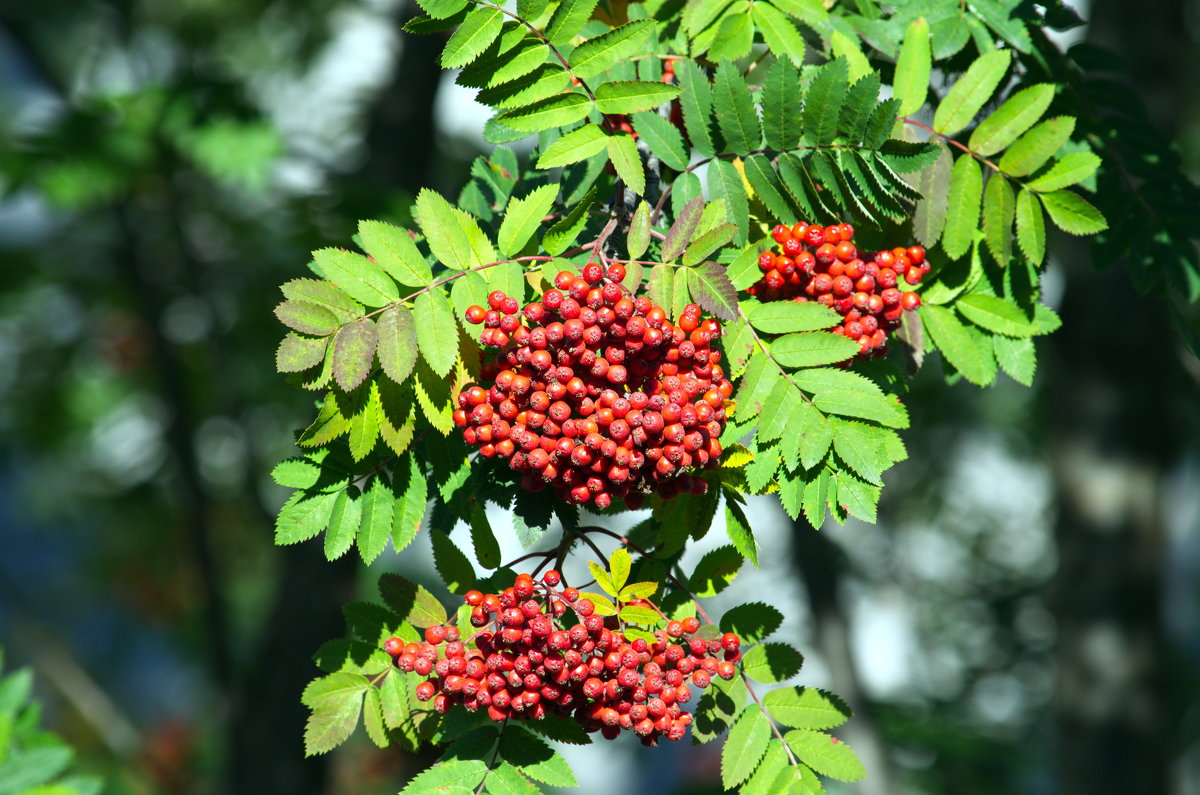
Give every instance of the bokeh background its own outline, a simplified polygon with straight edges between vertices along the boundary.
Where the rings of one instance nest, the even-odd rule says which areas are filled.
[[[329,757],[303,759],[301,689],[317,672],[309,657],[323,640],[343,635],[340,604],[370,595],[372,578],[352,557],[328,565],[318,545],[273,548],[272,519],[285,494],[266,477],[313,407],[273,372],[278,284],[301,273],[309,250],[349,239],[359,218],[400,218],[421,185],[455,196],[483,145],[480,109],[434,65],[440,42],[399,33],[414,9],[402,0],[0,0],[0,642],[12,663],[33,665],[48,725],[71,739],[85,770],[106,775],[110,793],[391,793],[433,759],[374,749],[361,737]],[[1002,378],[995,388],[945,387],[936,363],[918,375],[911,400],[910,459],[890,474],[878,525],[796,526],[768,499],[753,504],[760,540],[774,550],[758,573],[743,574],[715,607],[765,597],[788,615],[782,632],[808,656],[799,681],[843,694],[859,715],[843,734],[871,769],[867,782],[836,790],[874,795],[901,793],[1200,793],[1200,460],[1197,456],[1200,362],[1184,348],[1161,299],[1136,294],[1126,274],[1066,238],[1055,240],[1046,296],[1063,316],[1064,329],[1038,344],[1042,363],[1032,390]],[[1145,126],[1175,141],[1190,177],[1200,173],[1200,3],[1195,0],[1073,4],[1089,22],[1063,40],[1099,42],[1124,57],[1126,76],[1113,78],[1147,103]],[[586,793],[699,793],[719,791],[714,749],[674,747],[651,753],[620,741],[569,753]],[[376,562],[434,584],[426,550]]]

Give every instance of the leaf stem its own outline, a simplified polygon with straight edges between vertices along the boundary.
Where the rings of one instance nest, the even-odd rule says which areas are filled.
[[[741,676],[749,694],[767,718],[772,731],[781,742],[792,766],[798,766],[800,763],[787,743],[771,715],[754,690],[747,675],[742,671]]]
[[[941,140],[953,146],[970,155],[995,171],[1000,173],[1000,169],[995,163],[954,139],[935,130],[931,127],[921,122],[905,117],[901,117],[900,121],[927,131]]]
[[[583,79],[576,76],[568,62],[557,48],[548,38],[531,23],[519,15],[509,11],[501,6],[479,0],[472,0],[478,5],[483,5],[499,10],[505,15],[524,25],[540,40],[545,44],[561,64],[568,75],[582,87],[592,101],[596,100],[595,94]]]

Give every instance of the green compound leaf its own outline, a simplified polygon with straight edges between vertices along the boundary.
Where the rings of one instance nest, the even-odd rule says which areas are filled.
[[[1012,259],[1012,234],[1015,217],[1015,198],[1012,188],[1001,174],[995,172],[989,177],[985,191],[983,205],[983,223],[984,239],[993,256],[1001,267],[1006,267]]]
[[[766,683],[781,682],[793,676],[801,670],[803,658],[798,651],[784,643],[772,642],[758,644],[744,654],[742,666],[745,674],[756,681]]]
[[[820,67],[811,81],[805,100],[803,111],[804,128],[810,144],[821,146],[831,144],[836,136],[842,103],[849,81],[847,61],[839,58]]]
[[[899,115],[906,116],[913,114],[924,105],[928,89],[932,65],[929,23],[922,17],[918,17],[908,26],[896,64],[892,96],[900,100]]]
[[[595,197],[597,186],[593,186],[578,204],[573,207],[570,212],[561,218],[544,233],[542,243],[543,247],[547,253],[553,256],[557,256],[565,251],[575,240],[586,224],[588,218],[587,214]]]
[[[656,81],[613,81],[601,85],[595,90],[596,99],[595,106],[600,112],[608,114],[629,114],[651,109],[670,101],[680,94],[681,88]]]
[[[737,606],[727,611],[720,621],[720,627],[723,632],[732,632],[738,634],[743,643],[754,643],[762,640],[779,628],[783,620],[783,614],[773,606],[758,601]]]
[[[858,142],[863,138],[867,121],[878,106],[878,96],[881,84],[878,73],[873,72],[854,83],[847,92],[839,123],[843,137],[852,142]],[[898,107],[898,100],[894,104]]]
[[[662,245],[661,255],[663,262],[669,262],[679,257],[689,244],[704,211],[704,198],[700,196],[688,201],[677,213],[675,221],[668,230]],[[661,305],[667,306],[670,302]]]
[[[732,62],[721,62],[717,68],[713,85],[713,97],[715,114],[726,143],[726,150],[743,156],[760,146],[762,138],[758,117],[747,84]]]
[[[490,771],[485,783],[485,791],[491,795],[540,795],[540,790],[527,779],[521,772],[511,765],[505,762],[501,762]]]
[[[812,795],[808,790],[790,788],[791,776],[793,775],[783,743],[772,738],[764,756],[752,775],[740,790],[740,795],[774,795],[785,792],[801,795]]]
[[[395,501],[390,488],[377,475],[362,496],[362,510],[360,526],[356,541],[359,552],[364,562],[369,565],[383,552],[391,536]]]
[[[797,729],[816,730],[830,729],[842,724],[852,716],[851,710],[838,697],[817,689],[797,686],[774,690],[766,694],[763,701],[773,719],[780,723]]]
[[[441,195],[429,189],[422,189],[418,195],[414,210],[414,215],[425,237],[433,255],[438,261],[450,268],[457,270],[465,270],[471,266],[473,259],[471,245],[463,233],[453,206]]]
[[[559,787],[576,787],[579,783],[564,759],[542,740],[524,729],[510,725],[505,728],[500,741],[500,753],[506,762],[520,770],[526,776],[549,785]]]
[[[536,188],[523,198],[513,198],[509,203],[497,235],[497,242],[501,252],[506,256],[514,256],[520,251],[533,235],[544,218],[550,211],[558,192],[558,185],[553,183]]]
[[[414,304],[413,313],[419,350],[434,373],[444,376],[451,370],[458,353],[458,336],[452,308],[445,291],[440,288],[433,288],[419,295]]]
[[[783,151],[795,147],[801,135],[800,116],[795,111],[801,104],[802,95],[797,68],[788,60],[778,58],[765,77],[761,97],[763,113],[763,126],[767,147]],[[769,8],[764,4],[756,4],[754,8]]]
[[[1091,152],[1075,152],[1065,156],[1052,165],[1047,172],[1028,183],[1027,187],[1031,190],[1039,192],[1051,192],[1074,185],[1088,178],[1097,170],[1101,161],[1099,157]]]
[[[401,795],[470,795],[487,774],[487,763],[477,759],[463,759],[437,763],[414,778],[401,791]]]
[[[970,249],[978,226],[982,201],[983,177],[981,167],[971,155],[962,155],[955,161],[952,171],[947,203],[945,227],[942,236],[942,248],[951,259],[958,259]]]
[[[1034,265],[1039,265],[1044,261],[1046,241],[1045,222],[1041,207],[1034,194],[1022,188],[1017,197],[1016,206],[1016,227],[1018,244],[1027,259]]]
[[[302,333],[320,336],[332,334],[342,325],[342,321],[328,308],[312,302],[297,300],[287,300],[277,305],[274,311],[277,318],[286,326]]]
[[[1036,370],[1036,352],[1033,340],[1026,338],[1014,338],[999,336],[993,339],[994,353],[998,364],[1002,370],[1019,383],[1031,387]]]
[[[362,675],[338,672],[314,681],[304,691],[302,701],[313,710],[307,721],[305,731],[305,756],[312,756],[328,752],[345,741],[353,732],[358,723],[364,695],[370,684]]]
[[[418,532],[426,511],[428,496],[428,484],[414,456],[409,456],[409,470],[405,477],[401,477],[402,467],[398,467],[394,474],[393,489],[395,500],[392,540],[395,551],[400,552],[413,540]]]
[[[688,166],[687,152],[681,133],[672,123],[655,112],[645,111],[634,115],[632,120],[634,128],[652,152],[660,158],[664,164],[677,171],[683,172]]]
[[[738,553],[750,561],[753,565],[758,566],[758,546],[753,534],[752,529],[741,507],[735,502],[726,500],[725,510],[726,528],[728,537]]]
[[[636,143],[631,135],[627,134],[611,135],[607,141],[607,149],[609,157],[618,175],[635,194],[641,196],[645,191],[645,174]]]
[[[933,127],[940,134],[953,135],[967,126],[992,95],[1009,67],[1011,60],[1011,50],[993,50],[981,56],[970,66],[964,75],[957,80],[935,112]]]
[[[990,331],[1012,337],[1030,337],[1038,333],[1038,327],[1032,319],[1028,318],[1022,309],[1012,302],[995,296],[980,294],[962,296],[955,302],[955,306],[964,317],[979,326]]]
[[[897,440],[895,432],[889,429],[832,416],[829,420],[833,430],[833,446],[836,453],[849,467],[866,481],[878,485],[882,483],[881,474],[894,460],[903,456],[894,456],[888,449],[889,444]]]
[[[818,773],[822,775],[842,781],[858,781],[866,776],[865,768],[850,747],[836,738],[824,733],[796,729],[785,735],[785,741],[799,759]]]
[[[799,217],[786,189],[775,170],[770,164],[770,158],[762,154],[749,157],[743,162],[743,171],[756,197],[776,219],[783,223],[795,223]],[[743,289],[751,284],[762,275],[757,266],[757,250],[754,257],[744,261],[747,276],[752,276],[747,283],[741,285],[741,274],[735,282]]]
[[[285,503],[276,519],[275,545],[288,545],[301,542],[314,537],[327,527],[338,493],[325,493],[312,494],[297,490]]]
[[[423,287],[432,283],[432,273],[428,264],[417,248],[408,230],[378,221],[362,220],[359,224],[359,235],[365,250],[370,257],[393,278],[400,283],[412,287]]]
[[[906,428],[910,425],[907,413],[895,399],[875,392],[850,389],[830,388],[815,394],[813,401],[816,408],[825,413],[865,419],[893,428]]]
[[[1070,234],[1079,236],[1095,234],[1108,228],[1108,224],[1098,209],[1076,193],[1066,190],[1060,190],[1049,193],[1038,194],[1043,206],[1056,226]]]
[[[550,43],[557,46],[569,43],[581,30],[590,17],[597,4],[598,0],[563,0],[553,13],[545,29],[545,34]]]
[[[606,149],[608,137],[597,124],[588,124],[566,134],[550,145],[540,157],[537,163],[537,168],[544,169],[559,167],[584,160]]]
[[[642,50],[646,38],[654,28],[653,20],[644,19],[626,23],[607,32],[583,42],[571,52],[569,61],[573,74],[577,77],[585,79],[601,73]]]
[[[731,728],[722,751],[721,762],[721,773],[722,783],[725,789],[732,789],[749,777],[766,752],[771,733],[769,720],[757,703],[744,708]]]
[[[586,117],[592,109],[592,101],[583,94],[573,92],[553,96],[527,105],[509,110],[497,117],[498,122],[517,131],[531,133],[569,125]]]
[[[328,337],[315,338],[302,336],[290,331],[281,341],[276,351],[276,371],[283,373],[302,372],[323,362],[326,357],[329,341]]]
[[[650,245],[650,205],[643,200],[635,211],[631,220],[627,238],[627,246],[628,256],[632,259],[640,259]]]
[[[400,296],[395,283],[375,264],[362,255],[336,248],[324,248],[313,253],[314,261],[324,276],[352,298],[369,307],[385,306],[398,300]]]
[[[694,238],[689,244],[683,255],[682,264],[686,267],[692,267],[705,260],[715,251],[730,242],[737,233],[737,227],[732,224],[722,223]],[[727,299],[736,305],[736,294]],[[733,317],[722,317],[728,321]],[[724,269],[719,269],[723,276]]]
[[[690,590],[698,597],[709,597],[721,592],[733,581],[744,561],[743,556],[731,546],[723,546],[708,552],[698,563],[689,580]]]
[[[771,354],[780,365],[790,368],[810,367],[840,362],[849,359],[859,352],[858,343],[842,335],[819,331],[788,334],[779,338],[771,345]]]
[[[460,68],[473,61],[483,53],[501,33],[504,19],[503,13],[499,8],[479,6],[467,14],[463,22],[447,42],[440,59],[442,67],[448,69]]]
[[[726,62],[735,61],[750,54],[750,50],[754,45],[754,24],[751,23],[749,14],[728,14],[720,23],[716,29],[712,45],[708,49],[708,60]]]
[[[940,238],[945,225],[949,200],[949,188],[951,183],[953,158],[947,146],[938,144],[940,150],[936,160],[918,173],[913,187],[924,197],[918,202],[913,218],[913,232],[919,242],[927,248],[933,247]]]
[[[675,73],[682,89],[680,100],[686,130],[693,145],[702,156],[712,156],[716,151],[710,125],[712,109],[712,88],[705,73],[695,62],[689,60],[676,62]]]
[[[804,39],[795,25],[775,7],[765,2],[756,2],[750,7],[751,14],[754,24],[770,51],[777,56],[785,55],[791,63],[798,67],[803,64],[805,49]],[[784,61],[780,57],[779,62]]]
[[[980,155],[989,156],[1006,148],[1041,118],[1052,100],[1055,92],[1055,85],[1044,83],[1028,87],[1011,96],[993,113],[976,127],[969,138],[969,147]]]
[[[379,582],[380,593],[385,603],[404,620],[416,627],[423,628],[439,624],[445,624],[448,618],[444,606],[426,589],[421,585],[408,581],[396,574],[389,573],[381,576]]]
[[[324,540],[324,550],[328,560],[335,560],[347,552],[353,544],[361,521],[362,506],[357,489],[351,487],[340,492],[333,506],[329,521],[329,527]]]
[[[768,303],[746,302],[742,305],[750,324],[760,331],[773,334],[829,329],[841,322],[841,316],[832,309],[816,302],[798,303],[787,301],[773,301]]]
[[[736,225],[739,232],[733,241],[738,245],[745,245],[748,233],[749,201],[742,176],[733,163],[725,160],[717,160],[709,164],[706,179],[709,194],[713,201],[724,199],[725,220]]]
[[[466,0],[419,0],[420,7],[431,17],[435,19],[446,19],[456,14],[464,9],[467,5]]]
[[[967,330],[957,319],[952,311],[943,307],[927,304],[918,309],[923,327],[930,336],[933,342],[950,364],[971,382],[981,386],[986,384],[988,379],[987,368],[981,354]]]
[[[1076,121],[1072,116],[1059,116],[1041,122],[1024,134],[1007,149],[998,164],[1003,172],[1012,176],[1025,176],[1034,172],[1055,154],[1070,137],[1074,129]]]

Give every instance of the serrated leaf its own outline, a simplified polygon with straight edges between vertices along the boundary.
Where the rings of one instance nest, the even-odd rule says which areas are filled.
[[[1018,244],[1027,259],[1034,265],[1039,265],[1044,261],[1046,241],[1045,222],[1041,207],[1034,195],[1029,191],[1022,189],[1017,196],[1016,207],[1016,227]]]
[[[379,590],[384,602],[404,620],[418,628],[424,628],[438,624],[445,624],[448,617],[444,606],[423,586],[404,579],[400,575],[389,573],[381,576],[379,582]]]
[[[280,545],[289,545],[313,538],[327,526],[334,504],[338,497],[337,493],[321,494],[312,494],[297,490],[281,508],[276,520],[275,544]]]
[[[529,732],[510,724],[504,731],[500,741],[500,755],[509,763],[531,778],[551,786],[564,787],[578,787],[578,781],[563,758],[542,740]]]
[[[910,425],[907,412],[892,398],[874,392],[835,388],[822,390],[815,395],[813,401],[815,408],[825,413],[867,419],[892,428],[906,428]]]
[[[569,125],[586,117],[592,108],[592,101],[585,95],[574,92],[555,95],[527,105],[509,110],[496,118],[500,123],[515,130],[528,133],[541,131]]]
[[[832,728],[842,724],[853,715],[846,705],[837,697],[817,689],[797,686],[774,690],[766,694],[763,701],[771,716],[777,722],[796,729],[821,730]]]
[[[632,136],[628,134],[611,135],[607,141],[607,151],[618,177],[637,195],[642,195],[645,191],[645,174],[636,143]]]
[[[1045,173],[1028,183],[1026,187],[1036,192],[1048,192],[1071,186],[1089,178],[1095,173],[1101,162],[1100,158],[1092,152],[1081,151],[1068,154],[1053,164]]]
[[[689,580],[690,589],[696,597],[711,597],[724,590],[735,578],[743,563],[743,556],[732,546],[721,546],[705,554],[697,564]]]
[[[585,79],[601,73],[640,51],[646,38],[654,28],[653,21],[644,19],[626,23],[607,32],[584,41],[572,51],[569,60],[573,74],[577,77]]]
[[[1012,176],[1023,176],[1033,173],[1055,154],[1071,136],[1076,122],[1075,118],[1070,116],[1059,116],[1041,122],[1024,134],[1007,149],[999,162],[1000,170]]]
[[[1031,387],[1036,370],[1036,352],[1033,340],[1025,338],[1013,338],[1000,336],[993,339],[994,353],[998,364],[1002,370],[1019,383]]]
[[[858,353],[858,343],[842,335],[819,331],[788,334],[777,339],[771,344],[771,355],[780,365],[791,368],[810,367],[835,363],[849,359]]]
[[[713,102],[718,124],[726,143],[725,150],[745,156],[759,147],[762,141],[762,134],[748,86],[733,63],[725,61],[718,65],[713,84]]]
[[[544,169],[562,166],[584,160],[604,150],[607,144],[608,137],[597,124],[588,124],[564,135],[549,146],[542,154],[537,163],[537,168]]]
[[[739,230],[733,242],[738,246],[745,244],[748,234],[749,202],[742,174],[734,164],[725,160],[717,160],[709,164],[706,179],[709,194],[714,203],[723,199],[725,204],[725,220],[735,225]]]
[[[721,762],[721,773],[722,783],[725,789],[732,789],[749,777],[765,753],[771,735],[770,722],[759,706],[755,704],[746,707],[740,714],[731,728],[722,751]]]
[[[980,155],[988,156],[1003,150],[1040,119],[1054,97],[1055,89],[1054,84],[1044,83],[1028,87],[1012,95],[999,108],[980,123],[971,134],[968,146]]]
[[[545,232],[543,236],[542,245],[546,252],[553,256],[557,256],[565,251],[575,240],[586,224],[588,218],[587,214],[595,197],[596,189],[594,185],[587,193],[584,198]]]
[[[725,272],[724,267],[715,262],[709,261],[686,271],[688,287],[692,300],[707,312],[722,320],[733,322],[737,317],[737,291],[730,282]]]
[[[589,599],[595,604],[595,613],[604,616],[615,616],[618,612],[613,602],[606,596],[602,593],[590,592],[581,592],[579,597]]]
[[[376,263],[398,282],[411,287],[420,287],[428,285],[432,282],[432,274],[429,265],[420,253],[407,230],[388,224],[376,221],[362,220],[359,224],[359,236],[366,252],[374,259]]]
[[[924,105],[928,90],[932,65],[929,23],[922,17],[917,17],[907,28],[896,64],[893,82],[893,96],[900,100],[899,115],[906,116],[913,114]]]
[[[847,62],[843,59],[837,59],[828,63],[816,70],[805,98],[803,113],[805,135],[810,144],[820,146],[831,144],[836,135],[843,100],[849,81]]]
[[[749,55],[752,48],[755,28],[748,14],[727,14],[720,21],[715,30],[710,29],[701,35],[702,43],[698,43],[697,50],[707,49],[707,59],[716,62],[732,62]]]
[[[545,35],[552,45],[563,45],[569,43],[581,30],[591,15],[597,4],[598,0],[563,0],[555,10],[545,28]]]
[[[470,795],[487,773],[487,763],[481,760],[472,759],[468,760],[463,759],[437,763],[412,779],[401,791],[401,795]]]
[[[595,580],[597,585],[606,593],[614,597],[618,595],[620,590],[614,583],[612,578],[603,566],[593,561],[588,561],[588,567],[590,572]]]
[[[652,582],[636,582],[625,585],[620,591],[619,598],[622,601],[628,601],[641,598],[643,599],[652,596],[658,589],[658,583]]]
[[[1070,234],[1079,236],[1095,234],[1108,228],[1108,224],[1099,210],[1078,194],[1068,190],[1059,190],[1054,192],[1038,194],[1043,206],[1056,226]]]
[[[851,85],[846,95],[839,122],[839,126],[844,137],[851,142],[857,142],[862,139],[869,119],[878,106],[878,98],[881,82],[878,73],[872,72]],[[893,103],[898,108],[898,100]]]
[[[470,243],[462,233],[458,219],[451,204],[439,194],[429,189],[422,189],[418,195],[414,209],[414,216],[424,235],[434,257],[443,264],[455,270],[464,270],[472,266],[473,256]]]
[[[784,792],[793,793],[787,784],[777,785],[777,781],[793,774],[782,742],[773,740],[769,744],[766,752],[752,775],[740,789],[740,795],[773,795]],[[807,793],[800,792],[795,795],[807,795]]]
[[[982,201],[983,177],[981,167],[971,155],[962,155],[954,162],[948,196],[945,226],[942,236],[942,246],[948,256],[953,259],[959,258],[969,250],[978,226]]]
[[[621,621],[648,626],[653,626],[659,624],[662,620],[660,615],[652,609],[648,607],[637,605],[622,608],[618,615]]]
[[[880,485],[882,471],[891,463],[882,445],[881,433],[894,433],[875,426],[832,416],[829,420],[833,432],[833,446],[839,457],[859,475],[869,482]]]
[[[751,602],[732,608],[726,612],[720,621],[720,627],[723,632],[732,632],[738,635],[744,644],[760,642],[779,628],[783,620],[783,615],[776,607],[760,602]]]
[[[895,125],[899,103],[899,99],[891,98],[875,106],[868,119],[862,137],[862,144],[869,149],[878,149],[887,141]]]
[[[478,6],[466,15],[466,17],[444,47],[440,60],[442,67],[448,69],[460,68],[479,57],[501,33],[504,19],[503,12],[498,7]]]
[[[935,112],[933,128],[942,135],[953,135],[967,126],[992,95],[1009,67],[1011,60],[1011,50],[991,50],[975,60],[964,74],[954,84]]]
[[[452,308],[444,290],[436,286],[416,297],[413,309],[413,317],[419,351],[434,373],[444,377],[450,370],[458,354],[458,337]]]
[[[474,586],[477,576],[469,560],[459,547],[452,542],[447,532],[431,531],[429,535],[432,542],[435,566],[441,578],[450,592],[454,594],[462,594]]]
[[[336,698],[330,697],[320,701],[309,716],[305,727],[305,756],[312,756],[328,752],[342,743],[352,734],[358,723],[365,691],[369,686],[363,676],[352,674],[332,674],[329,676],[352,676],[361,683],[361,687]]]
[[[798,404],[796,412],[789,418],[789,433],[785,443],[796,448],[795,454],[803,468],[810,469],[823,460],[832,442],[833,430],[825,416],[805,400]]]
[[[595,91],[595,106],[603,114],[630,114],[654,108],[671,100],[680,94],[681,89],[676,86],[656,81],[612,81],[600,85]]]
[[[349,416],[349,449],[354,462],[362,461],[374,448],[380,432],[380,418],[382,410],[379,389],[376,382],[371,382],[365,399],[356,396],[354,403],[355,409]]]
[[[419,0],[420,7],[431,17],[435,19],[445,19],[454,15],[463,10],[467,4],[466,0]]]
[[[984,385],[987,380],[987,375],[981,355],[967,331],[950,310],[943,307],[927,304],[920,307],[919,312],[924,328],[929,334],[933,342],[947,360],[951,364],[968,380],[978,385]]]
[[[308,301],[288,300],[277,305],[274,311],[277,318],[286,326],[302,333],[320,336],[332,334],[342,325],[341,321],[327,308]]]
[[[643,200],[635,211],[631,219],[627,237],[627,248],[628,256],[632,259],[639,259],[646,251],[650,242],[650,205]],[[640,283],[640,279],[636,280]]]
[[[680,102],[683,114],[685,128],[693,146],[702,156],[712,156],[716,151],[710,125],[712,106],[712,88],[707,76],[695,62],[688,60],[676,61],[675,73],[681,87]]]
[[[924,196],[918,203],[913,216],[913,229],[915,237],[927,248],[932,247],[940,238],[945,225],[949,203],[949,192],[952,175],[953,158],[947,146],[939,144],[940,151],[936,160],[917,174],[912,186]]]
[[[485,791],[491,795],[540,795],[540,790],[513,766],[502,761],[490,770],[485,783]],[[531,725],[536,726],[541,720]]]
[[[784,643],[773,642],[757,644],[743,655],[742,667],[745,674],[756,681],[767,683],[779,682],[794,676],[802,668],[803,658],[798,651]]]
[[[329,525],[324,542],[324,551],[328,560],[335,560],[347,552],[353,544],[361,522],[362,506],[357,490],[352,487],[339,492],[333,506],[329,520]]]
[[[773,301],[765,303],[743,303],[743,307],[750,325],[761,331],[774,334],[829,329],[841,322],[841,316],[832,309],[816,302],[798,303],[787,301]]]
[[[391,535],[393,520],[394,498],[389,487],[377,475],[363,494],[361,500],[362,505],[360,525],[356,541],[360,555],[366,564],[370,565],[385,548]]]
[[[513,198],[506,208],[503,221],[497,234],[497,242],[501,252],[507,256],[514,256],[520,251],[536,231],[542,220],[549,212],[558,193],[558,185],[554,183],[536,188],[523,198]]]
[[[827,734],[797,729],[789,732],[785,736],[785,741],[802,762],[822,775],[842,781],[855,781],[866,777],[866,770],[848,745]]]
[[[1037,333],[1037,326],[1015,303],[995,296],[980,294],[961,296],[954,305],[964,317],[979,326],[990,331],[1012,337],[1029,337]]]
[[[630,555],[623,547],[617,547],[610,556],[609,563],[609,571],[614,589],[619,593],[627,583],[632,563]]]
[[[765,2],[756,2],[750,8],[754,23],[770,51],[777,57],[786,56],[792,64],[799,66],[803,64],[805,49],[804,39],[795,25],[773,6]]]
[[[320,364],[325,358],[329,341],[327,337],[314,338],[302,336],[290,331],[281,341],[276,353],[276,371],[283,373],[301,372]]]
[[[334,378],[344,391],[350,392],[363,383],[372,368],[378,336],[375,324],[369,317],[344,325],[338,332],[333,343],[333,370]]]
[[[1012,245],[1013,225],[1015,218],[1015,198],[1012,188],[1001,174],[994,173],[989,177],[985,191],[983,205],[983,228],[985,241],[993,256],[1001,267],[1007,267],[1012,257]]]
[[[754,566],[758,567],[758,545],[754,537],[750,524],[741,507],[735,503],[727,500],[725,508],[726,531],[731,542],[738,553],[750,561]]]
[[[800,115],[795,112],[802,96],[798,71],[789,60],[778,59],[764,78],[761,100],[763,115],[763,128],[766,146],[779,150],[786,150],[795,147],[801,136]],[[756,3],[753,9],[770,8],[763,3]],[[756,157],[760,160],[764,159],[761,155]],[[771,9],[772,13],[780,13]]]
[[[647,293],[651,300],[658,305],[668,309],[674,305],[675,285],[675,279],[674,268],[663,266],[658,266],[651,269],[647,287]]]
[[[688,166],[687,151],[680,131],[669,121],[656,112],[646,111],[634,115],[632,119],[633,126],[651,152],[660,158],[665,165],[677,171],[684,171]]]
[[[385,306],[398,300],[400,296],[395,282],[378,266],[362,255],[336,248],[324,248],[313,253],[314,261],[326,277],[353,299],[369,307]]]
[[[864,77],[872,71],[870,63],[859,45],[859,36],[849,36],[839,30],[835,30],[830,37],[830,49],[834,57],[843,59],[847,62],[849,82],[854,82]]]

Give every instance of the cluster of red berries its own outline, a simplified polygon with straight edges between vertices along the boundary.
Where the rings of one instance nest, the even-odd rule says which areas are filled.
[[[599,731],[610,740],[624,730],[631,730],[650,746],[662,735],[675,742],[683,737],[693,717],[682,708],[693,696],[687,681],[699,689],[707,688],[713,675],[732,680],[741,654],[739,637],[731,632],[710,640],[691,636],[701,628],[696,618],[667,622],[666,629],[655,632],[652,643],[640,637],[630,641],[616,628],[615,618],[605,619],[595,613],[594,603],[570,587],[559,589],[561,575],[549,570],[538,583],[528,574],[519,574],[513,584],[498,595],[469,591],[464,598],[472,608],[471,623],[480,630],[464,642],[455,626],[433,626],[426,629],[424,643],[407,643],[398,637],[387,640],[383,646],[397,667],[428,678],[415,688],[419,701],[432,701],[439,714],[459,703],[472,712],[485,708],[491,720],[539,719],[549,712],[576,719],[589,732]],[[562,619],[570,614],[579,621],[568,627]]]
[[[625,266],[589,263],[579,276],[565,271],[557,274],[554,287],[523,308],[500,290],[489,294],[489,309],[473,305],[465,311],[468,322],[485,325],[479,342],[498,351],[491,388],[469,384],[460,394],[453,418],[468,444],[477,445],[482,456],[505,459],[512,470],[523,474],[521,486],[532,492],[551,485],[562,500],[607,508],[615,497],[623,497],[630,508],[640,507],[645,492],[656,491],[666,499],[684,491],[701,495],[708,487],[703,479],[686,474],[693,468],[714,467],[722,451],[719,441],[726,419],[725,401],[733,390],[720,365],[721,353],[709,346],[721,331],[716,319],[702,319],[697,305],[689,305],[674,325],[664,309],[643,296],[634,298],[623,284]]]
[[[898,289],[900,281],[916,286],[930,269],[923,247],[896,248],[871,254],[860,252],[852,241],[854,230],[848,223],[824,227],[799,223],[791,227],[776,224],[771,235],[780,248],[777,252],[762,252],[758,263],[765,276],[747,291],[763,301],[791,299],[800,302],[813,300],[835,309],[843,318],[843,322],[831,330],[859,342],[861,356],[881,355],[887,351],[887,332],[899,326],[903,311],[920,307],[920,297],[914,292]]]

